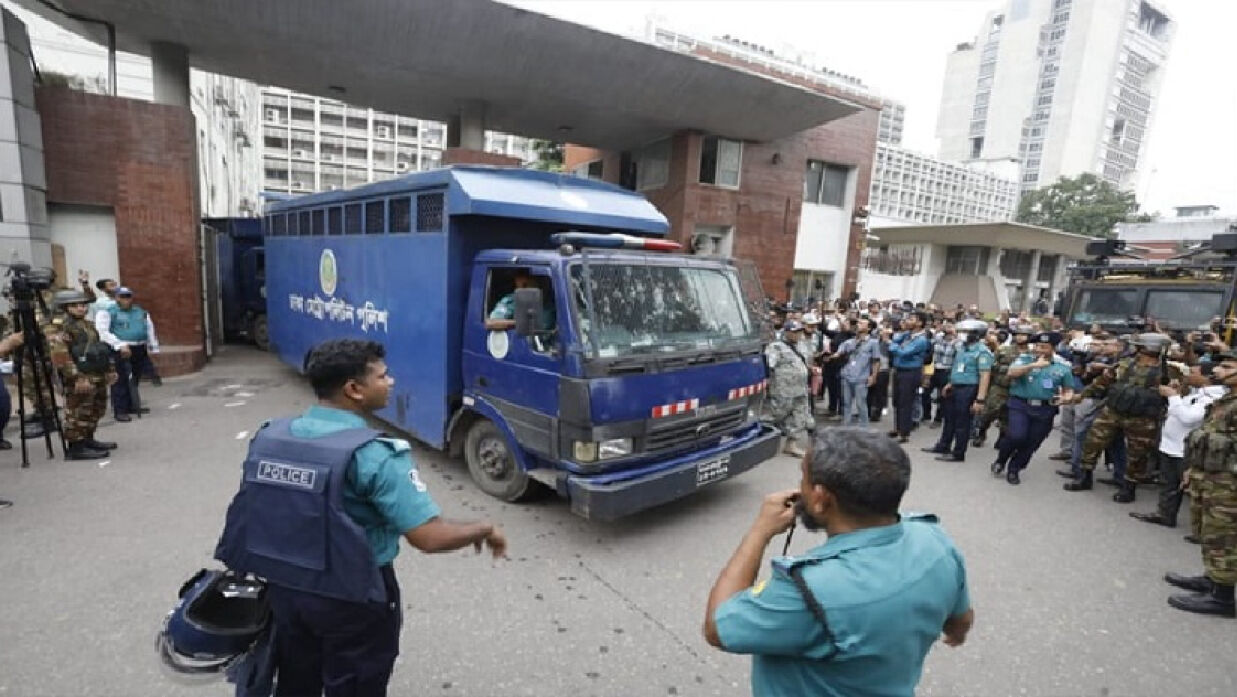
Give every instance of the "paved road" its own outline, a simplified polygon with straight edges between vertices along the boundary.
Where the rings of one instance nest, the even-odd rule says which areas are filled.
[[[704,600],[715,575],[748,525],[762,493],[795,485],[798,464],[784,456],[680,503],[614,525],[579,520],[555,499],[519,506],[498,503],[475,490],[463,465],[422,450],[422,475],[449,517],[489,517],[507,527],[513,559],[497,566],[469,552],[430,557],[406,550],[397,561],[406,610],[403,649],[392,684],[391,695],[560,696],[747,695],[748,660],[715,652],[699,638]],[[253,350],[229,347],[204,373],[145,390],[155,413],[131,424],[107,424],[99,433],[122,444],[108,463],[66,463],[35,456],[32,469],[19,470],[14,452],[0,459],[0,493],[18,505],[0,512],[0,695],[40,696],[95,695],[229,695],[225,685],[187,687],[171,682],[154,659],[153,636],[180,583],[195,569],[208,564],[226,503],[234,491],[248,433],[265,417],[297,411],[312,403],[308,388],[295,374]],[[946,697],[1021,695],[1231,696],[1237,693],[1237,625],[1234,621],[1185,615],[1164,604],[1170,589],[1159,580],[1164,570],[1198,570],[1198,548],[1181,542],[1181,532],[1134,523],[1103,491],[1066,495],[1045,459],[1037,459],[1018,489],[987,475],[987,449],[962,464],[937,463],[918,451],[935,431],[913,440],[914,477],[905,508],[938,513],[967,556],[978,623],[967,646],[953,651],[938,644],[929,658],[919,694]],[[821,541],[799,532],[796,550]]]

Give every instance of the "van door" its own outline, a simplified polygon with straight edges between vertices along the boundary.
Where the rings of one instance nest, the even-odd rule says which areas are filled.
[[[556,287],[548,266],[527,265],[519,266],[479,265],[474,271],[472,289],[464,332],[463,372],[465,391],[484,398],[501,412],[523,449],[546,458],[556,458],[559,377],[564,353],[558,329],[562,293]],[[514,330],[514,290],[518,287],[540,287],[543,296],[542,332],[531,336],[518,336]]]

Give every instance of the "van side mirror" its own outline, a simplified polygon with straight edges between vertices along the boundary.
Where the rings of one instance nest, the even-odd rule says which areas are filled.
[[[534,335],[543,328],[541,324],[542,306],[542,291],[538,288],[521,288],[515,290],[514,295],[515,310],[514,317],[516,333],[521,336],[527,336]]]

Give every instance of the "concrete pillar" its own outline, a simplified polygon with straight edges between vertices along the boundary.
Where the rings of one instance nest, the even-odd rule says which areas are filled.
[[[1038,298],[1039,294],[1039,288],[1037,287],[1039,266],[1042,258],[1042,252],[1038,249],[1032,250],[1032,257],[1029,272],[1023,284],[1025,290],[1024,293],[1023,309],[1029,310],[1033,309],[1034,305]]]
[[[450,119],[448,125],[447,143],[448,147],[479,151],[485,151],[485,103],[480,101],[469,100],[461,102],[459,113]]]
[[[151,59],[153,83],[153,98],[155,103],[190,108],[190,73],[187,49],[184,45],[154,41],[151,45]]]

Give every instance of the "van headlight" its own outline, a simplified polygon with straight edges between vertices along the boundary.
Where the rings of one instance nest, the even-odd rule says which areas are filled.
[[[598,443],[594,442],[575,441],[573,447],[573,454],[575,461],[583,463],[590,463],[597,460],[598,452]]]
[[[626,456],[631,454],[633,449],[633,442],[631,438],[621,438],[602,441],[598,444],[598,452],[601,460],[611,459]]]

